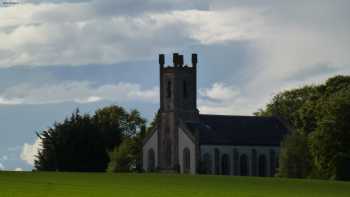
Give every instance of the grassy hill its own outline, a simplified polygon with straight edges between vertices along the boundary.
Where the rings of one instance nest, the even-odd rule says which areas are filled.
[[[296,196],[299,197],[329,197],[333,196],[342,197],[350,197],[350,182],[345,182],[310,180],[285,179],[271,178],[240,177],[218,176],[188,176],[157,174],[115,174],[93,173],[45,173],[15,172],[0,172],[0,196],[3,197],[66,197],[70,196],[79,197],[106,197],[110,196],[131,197],[194,197],[198,196],[209,197],[288,197]]]

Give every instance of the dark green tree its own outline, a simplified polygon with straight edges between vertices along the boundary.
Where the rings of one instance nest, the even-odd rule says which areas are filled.
[[[110,161],[108,165],[107,172],[127,172],[131,171],[134,166],[135,168],[136,163],[135,160],[136,162],[135,156],[131,150],[133,147],[135,142],[130,138],[126,138],[120,145],[120,146],[114,148],[114,149],[110,154]]]
[[[310,158],[306,136],[296,132],[294,132],[287,136],[286,136],[281,145],[281,150],[279,158],[279,167],[277,176],[295,178],[304,178],[310,175],[311,169],[311,163]]]
[[[325,84],[309,86],[282,92],[276,95],[266,108],[254,114],[261,116],[276,116],[285,123],[290,128],[291,132],[284,140],[281,147],[280,163],[279,175],[291,177],[311,177],[328,178],[345,179],[349,173],[348,167],[343,167],[350,164],[349,157],[350,146],[347,142],[349,141],[349,129],[348,124],[350,119],[348,115],[350,112],[348,105],[350,88],[350,76],[336,76],[327,80]]]
[[[114,150],[109,153],[110,159],[109,166],[108,164],[107,172],[123,172],[136,171],[141,172],[142,170],[142,151],[143,141],[145,137],[146,131],[145,127],[146,126],[142,125],[139,132],[137,132],[133,135],[129,136],[126,137],[120,145],[120,146],[114,148]],[[144,122],[141,123],[144,124]]]
[[[140,134],[145,135],[141,131],[145,124],[145,121],[137,110],[134,110],[129,113],[121,107],[114,105],[97,110],[93,116],[85,115],[80,115],[78,110],[62,122],[56,123],[52,127],[37,134],[42,140],[42,150],[40,150],[35,163],[36,170],[61,171],[105,171],[110,160],[108,153],[121,144],[123,140],[137,138]],[[141,162],[140,159],[136,161]],[[136,153],[131,154],[136,155]]]
[[[101,135],[103,139],[103,141],[108,151],[111,151],[115,146],[119,146],[122,141],[123,136],[124,136],[128,126],[128,112],[123,108],[119,106],[113,105],[111,106],[105,107],[101,109],[96,110],[95,114],[93,117],[93,121]]]
[[[327,99],[321,101],[322,105],[319,112],[316,130],[310,135],[310,146],[315,166],[321,177],[326,178],[350,180],[349,171],[349,166],[345,167],[348,163],[350,158],[350,87],[347,91],[342,91]]]
[[[41,132],[36,135],[42,139],[42,150],[40,150],[35,163],[35,168],[38,170],[53,171],[104,171],[107,165],[108,160],[108,155],[106,151],[106,148],[95,124],[93,124],[89,115],[80,115],[78,110],[72,114],[70,118],[65,119],[62,123],[55,123],[53,127]]]

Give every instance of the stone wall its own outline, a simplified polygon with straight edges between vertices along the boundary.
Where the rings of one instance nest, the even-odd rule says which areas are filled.
[[[184,173],[184,156],[183,154],[185,149],[186,149],[187,147],[190,152],[190,174],[195,174],[196,172],[196,161],[195,144],[184,131],[180,128],[178,129],[179,135],[179,143],[178,148],[179,146],[179,153],[178,151],[179,156],[180,172],[183,173]]]
[[[149,156],[148,154],[150,149],[154,149],[153,150],[155,154],[155,166],[153,167],[157,168],[158,160],[158,131],[156,130],[148,139],[143,146],[142,151],[143,161],[142,159],[143,164],[143,168],[146,172],[149,168]]]
[[[261,175],[260,172],[259,158],[263,158],[264,155],[266,160],[265,176],[274,176],[276,169],[278,161],[279,147],[273,146],[240,146],[206,145],[200,145],[200,153],[202,162],[206,154],[210,156],[210,165],[209,173],[214,174],[223,174],[222,163],[222,159],[224,154],[228,155],[229,171],[229,175],[241,175],[241,159],[243,155],[247,155],[247,166],[248,172],[247,176],[257,176]],[[234,160],[234,154],[235,150],[238,155],[238,159]],[[220,154],[215,161],[215,152]],[[254,152],[256,153],[255,162],[254,162]],[[218,164],[218,169],[215,168],[216,164]],[[263,159],[260,160],[263,161]]]

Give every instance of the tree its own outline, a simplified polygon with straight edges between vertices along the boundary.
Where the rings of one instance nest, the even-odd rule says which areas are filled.
[[[60,123],[55,123],[52,127],[36,134],[42,139],[43,146],[39,153],[35,162],[35,166],[37,170],[60,171],[105,171],[110,160],[108,153],[121,144],[124,140],[133,138],[137,139],[145,125],[145,121],[137,110],[133,110],[129,113],[121,107],[114,105],[97,110],[93,116],[87,115],[80,115],[78,110],[69,117]],[[136,162],[140,162],[139,158]],[[136,155],[136,153],[131,154]]]
[[[154,117],[152,121],[150,122],[149,126],[146,131],[147,134],[149,132],[156,128],[158,122],[160,118],[160,113],[158,110]]]
[[[95,114],[93,117],[94,124],[95,124],[103,139],[103,141],[108,151],[112,151],[115,146],[119,146],[122,141],[122,139],[128,123],[128,114],[126,110],[125,109],[119,106],[114,105],[106,107],[96,110]]]
[[[306,107],[306,103],[309,106],[313,106],[315,101],[316,103],[321,96],[322,96],[321,87],[313,86],[307,86],[297,89],[290,90],[279,93],[273,97],[272,101],[268,104],[264,110],[260,109],[260,111],[255,113],[255,115],[262,116],[274,116],[279,118],[291,127],[294,128],[299,129],[299,131],[303,133],[307,133],[312,129],[307,126],[308,123],[313,122],[312,119],[314,117],[312,113],[311,107]],[[303,112],[309,112],[307,113],[301,113]]]
[[[115,147],[113,151],[109,153],[110,161],[107,170],[107,172],[123,172],[136,171],[141,172],[142,170],[142,148],[143,142],[145,135],[145,126],[142,126],[141,131],[136,134],[136,135],[125,138],[119,147]]]
[[[348,91],[343,91],[334,95],[330,98],[322,101],[322,106],[318,118],[317,127],[310,137],[310,146],[315,166],[321,176],[325,178],[344,179],[350,180],[349,169],[343,167],[345,163],[349,162],[350,156],[350,87]]]
[[[102,138],[99,134],[96,125],[93,124],[89,115],[80,115],[78,110],[72,114],[70,118],[65,119],[62,123],[55,123],[53,127],[36,134],[42,139],[42,150],[40,150],[35,163],[35,167],[37,170],[56,171],[104,171],[106,168],[108,160],[108,155]]]
[[[348,167],[344,167],[350,164],[349,128],[350,112],[349,106],[350,96],[350,76],[336,76],[327,80],[325,84],[315,86],[308,86],[279,93],[273,99],[265,108],[254,113],[259,116],[275,116],[287,124],[292,131],[286,137],[282,143],[279,162],[280,166],[279,171],[279,176],[298,177],[311,177],[344,179],[350,177]]]
[[[279,167],[277,176],[295,178],[304,178],[309,176],[311,169],[311,164],[306,135],[305,136],[296,132],[294,132],[286,136],[281,145],[281,150],[279,158]]]
[[[134,145],[134,141],[132,139],[128,138],[123,141],[119,147],[115,147],[113,151],[113,152],[110,153],[110,161],[108,165],[107,172],[128,172],[132,170],[132,167],[136,165],[134,156],[130,150],[132,149]]]

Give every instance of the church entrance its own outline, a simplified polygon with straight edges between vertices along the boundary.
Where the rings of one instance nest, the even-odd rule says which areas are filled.
[[[230,170],[229,157],[227,154],[224,154],[221,159],[221,164],[222,174],[224,175],[228,175],[230,174]]]
[[[171,164],[172,156],[171,147],[171,143],[169,139],[167,141],[166,139],[165,148],[166,148],[165,151],[166,165],[168,169],[172,168]]]
[[[247,155],[244,154],[240,156],[240,175],[243,176],[247,176],[249,175],[248,164],[248,159]]]
[[[183,151],[183,172],[185,173],[189,173],[190,171],[190,150],[187,148],[186,147]]]

